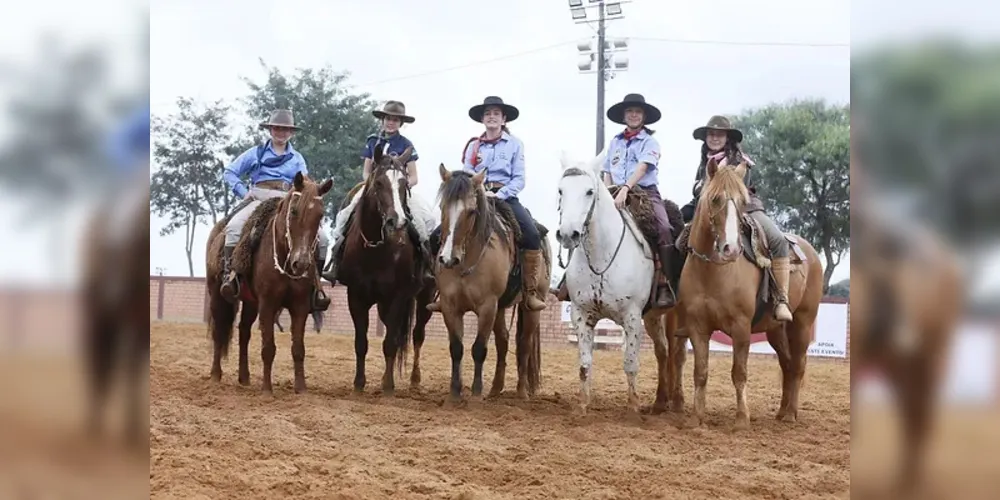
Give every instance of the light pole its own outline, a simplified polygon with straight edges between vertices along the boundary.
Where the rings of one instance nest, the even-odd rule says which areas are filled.
[[[587,24],[596,22],[598,24],[596,45],[593,38],[579,42],[576,46],[581,57],[577,64],[579,72],[584,74],[593,73],[597,74],[596,149],[595,154],[599,154],[604,149],[605,135],[604,131],[605,117],[605,82],[613,78],[615,72],[627,70],[629,65],[628,57],[623,54],[628,48],[628,38],[620,38],[606,39],[605,22],[624,18],[621,4],[630,2],[630,0],[607,2],[603,0],[568,0],[571,16],[576,24]],[[587,12],[587,8],[598,8],[597,19],[589,20]]]

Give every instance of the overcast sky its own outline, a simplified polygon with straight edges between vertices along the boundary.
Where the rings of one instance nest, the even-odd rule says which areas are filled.
[[[419,150],[420,194],[433,200],[439,162],[455,170],[466,139],[481,132],[481,126],[468,118],[467,109],[489,95],[499,95],[522,112],[510,129],[526,143],[527,186],[520,199],[553,233],[558,217],[554,187],[558,177],[560,148],[582,159],[595,153],[596,75],[578,74],[575,42],[595,35],[592,27],[573,23],[565,0],[506,0],[501,3],[476,0],[291,1],[235,0],[227,1],[159,0],[152,2],[151,101],[153,114],[171,113],[177,96],[191,96],[205,100],[237,98],[246,92],[240,76],[263,79],[258,57],[284,70],[327,65],[352,72],[351,83],[380,102],[390,98],[403,101],[417,121],[403,130]],[[653,126],[663,151],[659,175],[661,193],[681,204],[688,202],[700,145],[689,134],[715,113],[734,114],[746,108],[794,98],[821,97],[836,103],[849,102],[850,4],[847,0],[716,1],[707,9],[704,3],[639,0],[622,5],[626,18],[608,23],[608,37],[630,37],[629,69],[606,84],[608,107],[629,92],[640,92],[663,112],[663,119]],[[168,275],[187,273],[182,236],[158,237],[161,220],[152,219],[150,271],[162,266]],[[204,274],[203,249],[208,230],[204,227],[196,241],[195,274]],[[741,42],[812,43],[816,46],[738,45]],[[716,40],[724,44],[680,43],[656,40]],[[849,276],[848,261],[837,272],[838,279]],[[607,121],[608,139],[620,127]],[[469,63],[534,52],[476,65]],[[469,66],[451,71],[436,71],[462,65]]]

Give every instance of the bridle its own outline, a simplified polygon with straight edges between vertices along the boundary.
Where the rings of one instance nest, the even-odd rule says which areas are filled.
[[[460,273],[460,277],[464,278],[472,274],[484,256],[489,246],[490,239],[492,238],[493,230],[487,219],[481,222],[487,224],[487,228],[488,230],[484,239],[481,250],[475,262]],[[485,214],[476,213],[477,223],[479,222],[478,217],[491,217],[495,215],[491,211]],[[468,236],[462,241],[463,255],[468,244]],[[477,196],[484,196],[484,192],[477,191]],[[474,232],[474,224],[473,228],[472,232]]]
[[[359,231],[364,243],[364,247],[371,249],[376,248],[382,245],[386,242],[386,235],[387,217],[381,199],[376,195],[372,195],[376,204],[376,208],[381,218],[380,231],[379,239],[376,241],[369,240],[364,231],[363,226],[359,228]],[[374,186],[375,180],[379,175],[384,175],[389,171],[395,171],[404,173],[405,179],[405,172],[398,163],[397,157],[389,156],[390,164],[377,166],[373,171],[369,178],[369,182],[364,188],[364,197],[371,195],[368,189]],[[408,182],[405,189],[408,197],[411,194]],[[407,203],[404,201],[403,205],[405,211]],[[400,186],[395,186],[391,189],[398,189]],[[409,217],[408,213],[403,215]]]
[[[617,245],[613,254],[606,267],[600,271],[596,270],[593,266],[591,257],[585,244],[583,246],[584,253],[586,258],[587,264],[592,273],[598,276],[603,276],[610,268],[615,261],[623,244],[626,231],[628,226],[623,209],[618,209],[617,211],[622,221],[622,230]],[[595,192],[586,216],[583,223],[583,233],[581,236],[581,240],[586,238],[590,233],[592,224],[592,220],[598,197],[597,190],[603,188],[595,181],[593,185]],[[583,175],[588,175],[582,170],[574,166],[563,171],[561,178]],[[561,249],[558,253],[558,263],[562,269],[566,269],[567,264],[563,262]],[[567,259],[571,261],[574,249],[569,250]],[[560,216],[559,220],[561,225],[562,214],[560,210]]]
[[[691,224],[692,226],[689,232],[689,242],[687,246],[687,252],[705,262],[720,265],[728,264],[740,258],[743,251],[743,244],[741,235],[739,233],[739,221],[737,221],[737,233],[736,237],[737,249],[733,257],[728,259],[720,257],[719,252],[719,231],[715,221],[716,216],[729,206],[731,201],[739,213],[739,204],[735,203],[735,199],[731,196],[723,198],[724,202],[721,208],[709,211],[708,220],[713,240],[713,248],[709,255],[704,254],[695,249],[690,237],[690,233],[694,232],[694,220]],[[697,220],[697,212],[694,219]]]
[[[292,252],[292,241],[290,229],[290,220],[293,204],[292,200],[297,196],[301,197],[301,193],[294,190],[286,200],[288,201],[285,211],[285,238],[287,247],[286,256],[283,263],[279,263],[277,245],[277,224],[272,221],[272,249],[273,263],[274,267],[279,273],[292,279],[302,279],[310,276],[311,266],[306,267],[302,274],[298,275],[293,274],[285,270],[289,263]],[[319,241],[319,235],[318,233],[310,248],[310,255],[314,254]],[[315,199],[322,202],[322,196],[314,196]]]

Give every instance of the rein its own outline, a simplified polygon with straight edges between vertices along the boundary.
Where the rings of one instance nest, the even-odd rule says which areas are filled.
[[[378,212],[382,220],[380,227],[380,235],[377,241],[369,240],[364,231],[363,226],[358,230],[364,242],[364,248],[376,248],[382,245],[386,242],[386,216],[379,198],[375,196],[375,201]],[[405,172],[394,164],[388,168],[404,173],[405,180]],[[364,186],[364,192],[363,196],[367,197],[369,193],[369,185]],[[408,183],[407,184],[406,190],[409,197],[411,193]],[[404,212],[408,211],[407,203],[403,202]],[[373,180],[376,176],[376,172],[373,172],[370,178]],[[411,218],[410,213],[403,213],[409,218]],[[398,189],[398,186],[394,188]],[[379,172],[383,174],[384,172]]]
[[[622,221],[622,230],[617,245],[607,266],[601,271],[597,271],[593,266],[592,260],[585,243],[583,247],[587,262],[588,267],[596,276],[603,276],[610,268],[615,261],[619,253],[624,241],[626,230],[628,226],[623,209],[616,209]],[[583,239],[590,235],[592,218],[594,213],[598,197],[596,192],[583,224],[584,228]],[[558,256],[558,264],[562,269],[566,269],[567,264],[563,262],[561,249],[557,254]],[[568,169],[563,173],[563,177],[570,175],[579,175],[572,169]],[[574,249],[569,250],[567,259],[571,261]],[[595,185],[595,191],[601,188]],[[560,224],[562,214],[560,212]]]
[[[718,246],[718,230],[714,220],[716,215],[721,212],[721,209],[715,211],[711,211],[708,217],[709,225],[712,234],[713,242],[713,248],[709,255],[704,254],[695,249],[693,244],[689,243],[687,246],[687,252],[705,262],[718,265],[725,265],[738,260],[743,251],[742,235],[737,234],[737,240],[738,250],[734,259],[728,260],[719,257]],[[723,207],[727,206],[730,201],[734,198],[728,197]],[[692,225],[690,232],[694,234],[694,221]],[[737,223],[737,233],[739,233],[739,223]],[[694,239],[689,236],[689,242]],[[697,220],[697,211],[694,220]]]
[[[285,211],[285,239],[287,247],[286,255],[283,263],[279,263],[277,241],[277,225],[272,219],[272,248],[273,266],[279,273],[292,279],[302,279],[310,276],[311,266],[306,268],[302,275],[294,275],[284,269],[288,266],[292,250],[292,244],[290,230],[290,220],[292,204],[290,199]],[[310,255],[314,254],[319,241],[318,233],[310,249]],[[295,191],[291,193],[292,199],[296,196],[301,196],[301,193]],[[322,201],[321,196],[315,196],[316,199]]]

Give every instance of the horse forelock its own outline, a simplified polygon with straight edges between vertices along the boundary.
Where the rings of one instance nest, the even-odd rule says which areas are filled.
[[[742,179],[737,173],[735,167],[720,167],[704,187],[698,204],[711,203],[712,199],[718,197],[726,199],[731,198],[741,205],[746,205],[749,201],[749,192]]]
[[[458,203],[463,203],[472,196],[476,201],[476,207],[475,224],[471,230],[472,236],[476,241],[486,244],[489,240],[491,232],[495,232],[503,238],[507,235],[506,229],[500,220],[495,215],[493,208],[489,203],[483,190],[479,189],[472,180],[473,175],[463,171],[456,171],[451,174],[449,179],[440,186],[438,196],[442,213],[442,223],[445,218],[450,216],[450,209]]]

